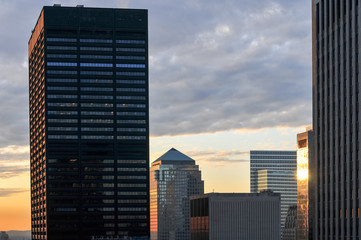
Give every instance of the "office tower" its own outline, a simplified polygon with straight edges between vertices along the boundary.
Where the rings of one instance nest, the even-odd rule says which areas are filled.
[[[204,183],[201,178],[201,172],[193,159],[178,151],[172,148],[152,163],[150,171],[150,204],[151,226],[151,240],[190,240],[190,208],[189,197],[193,195],[203,194],[204,190]]]
[[[280,240],[280,194],[267,191],[260,193],[210,193],[190,197],[191,211],[191,240],[217,240],[221,239],[228,240],[234,239],[251,240]]]
[[[282,236],[283,240],[296,240],[297,228],[297,205],[294,205],[289,207],[285,220],[284,227],[282,232]]]
[[[308,240],[313,238],[308,236],[312,233],[313,228],[311,227],[313,222],[312,217],[313,215],[310,208],[310,203],[314,195],[312,192],[312,184],[311,175],[313,179],[314,177],[312,170],[310,173],[310,166],[312,166],[313,142],[313,130],[306,130],[308,131],[298,134],[297,135],[297,240]]]
[[[149,235],[149,182],[148,80],[148,55],[147,10],[86,8],[81,6],[73,7],[52,6],[43,8],[29,41],[30,138],[32,239],[103,239],[108,238],[147,239]]]
[[[360,175],[360,136],[360,79],[359,72],[361,63],[360,58],[359,29],[361,25],[360,20],[360,2],[356,0],[312,0],[313,34],[313,122],[316,170],[315,229],[315,239],[321,240],[326,239],[359,239],[361,232],[360,211]]]
[[[297,183],[296,174],[297,166],[296,151],[252,151],[250,153],[250,166],[251,188],[251,193],[256,193],[265,190],[272,190],[273,192],[281,194],[281,227],[283,228],[288,209],[292,205],[297,205]]]

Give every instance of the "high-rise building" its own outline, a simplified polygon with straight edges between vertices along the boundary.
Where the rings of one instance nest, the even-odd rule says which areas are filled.
[[[280,194],[269,191],[265,191],[260,193],[210,193],[190,197],[191,213],[191,240],[233,240],[237,239],[246,240],[280,240]]]
[[[204,194],[204,183],[201,178],[201,172],[193,159],[173,148],[172,148],[152,163],[150,174],[150,200],[151,230],[151,240],[190,240],[190,196]]]
[[[148,47],[147,10],[87,8],[80,5],[76,7],[63,7],[56,5],[43,8],[29,41],[30,148],[31,174],[31,213],[32,239],[102,239],[106,238],[149,239],[149,134],[148,111]]]
[[[314,195],[312,191],[312,178],[314,178],[312,171],[310,173],[310,166],[312,166],[313,142],[313,133],[312,129],[307,131],[299,134],[297,134],[297,240],[306,240],[313,239],[311,235],[313,230],[312,225],[313,222],[312,217],[312,208],[310,208],[310,202]]]
[[[321,240],[344,239],[359,239],[361,233],[360,210],[360,183],[361,179],[360,168],[360,136],[360,70],[360,43],[359,30],[361,25],[360,18],[360,0],[312,0],[312,6],[313,38],[312,42],[313,48],[313,123],[316,171],[315,227],[315,239]]]
[[[256,151],[251,150],[250,153],[250,161],[251,193],[256,193],[265,190],[272,190],[273,192],[281,194],[281,227],[283,228],[288,209],[293,205],[297,205],[297,181],[296,176],[297,164],[296,151],[264,151],[266,150]]]

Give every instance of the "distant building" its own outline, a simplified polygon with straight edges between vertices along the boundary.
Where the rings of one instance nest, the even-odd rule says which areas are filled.
[[[281,227],[283,227],[287,212],[289,207],[297,204],[297,181],[296,177],[297,165],[297,158],[296,151],[264,151],[266,150],[256,151],[250,151],[250,166],[251,188],[251,193],[256,193],[265,190],[272,190],[273,192],[281,194]]]
[[[6,232],[2,231],[0,234],[0,240],[9,240],[9,236]]]
[[[261,193],[212,193],[201,195],[191,197],[191,240],[233,240],[237,239],[246,240],[280,240],[280,194],[269,192],[263,192]]]
[[[310,202],[312,202],[314,188],[312,188],[312,181],[314,178],[314,174],[310,173],[310,168],[308,167],[312,164],[313,144],[313,133],[312,129],[297,135],[297,240],[307,240],[312,239],[313,227],[313,206],[310,206]]]
[[[201,178],[201,172],[193,159],[173,148],[153,162],[150,172],[150,200],[151,230],[151,240],[190,240],[190,214],[189,197],[193,195],[204,194],[204,184]]]
[[[294,205],[289,207],[285,220],[282,236],[283,238],[283,240],[296,240],[297,230],[297,205]]]

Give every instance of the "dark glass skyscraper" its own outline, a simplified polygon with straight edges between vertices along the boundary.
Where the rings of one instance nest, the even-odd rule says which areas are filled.
[[[110,237],[122,239],[141,239],[149,237],[149,178],[148,67],[148,45],[147,10],[85,8],[81,6],[73,7],[52,6],[44,7],[29,41],[30,146],[31,170],[32,239],[93,239]]]
[[[360,116],[360,78],[359,74],[360,66],[360,39],[359,35],[360,23],[360,0],[312,0],[313,36],[313,125],[315,146],[316,198],[313,203],[315,207],[315,239],[321,240],[344,239],[359,239],[361,227],[360,222],[360,168]]]

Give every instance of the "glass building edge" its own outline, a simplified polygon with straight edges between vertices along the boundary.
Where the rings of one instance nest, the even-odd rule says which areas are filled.
[[[146,162],[145,166],[149,166],[149,113],[148,100],[147,101],[146,116],[146,137],[144,142],[146,146],[146,150],[143,158],[147,161]],[[49,159],[51,156],[48,155],[49,149],[48,144],[49,146],[49,140],[46,139],[49,135],[47,131],[48,127],[47,128],[48,123],[45,123],[45,128],[43,128],[43,134],[44,144],[46,144],[45,148],[42,149],[46,150],[46,159]],[[45,95],[45,104],[43,104],[42,118],[43,118],[45,122],[50,117],[45,115],[48,111],[48,108],[46,103],[48,94],[47,90],[44,87],[41,90],[44,97]],[[41,174],[46,176],[46,178],[43,182],[45,183],[44,188],[42,191],[45,189],[49,189],[48,185],[49,181],[48,177],[50,172],[48,168],[48,164],[44,161],[41,167],[44,171],[44,172]],[[46,41],[47,37],[46,35],[46,31],[42,31],[43,37],[43,51],[42,55],[43,59],[43,63],[44,63],[46,62],[46,49],[45,45],[47,44]],[[47,235],[47,231],[46,233],[44,230],[48,231],[50,227],[46,227],[42,226],[42,230],[40,232],[39,229],[33,229],[33,233],[41,232],[41,234],[35,234],[34,239],[41,238],[41,236],[39,235]],[[46,71],[47,65],[43,64],[42,69],[42,80],[44,85],[48,84],[47,83],[46,78],[47,80],[47,75]],[[37,31],[34,30],[31,38],[29,42],[29,48],[30,56],[33,49],[34,49],[34,45],[30,47],[30,42],[31,42],[33,38],[34,40],[36,36],[34,33]],[[42,206],[47,206],[47,208],[44,208],[41,212],[46,213],[44,214],[48,217],[46,218],[51,220],[48,213],[50,208],[49,204],[48,204]],[[149,208],[147,208],[145,216],[147,216],[146,218],[148,222],[147,224],[148,228],[147,234],[149,237]],[[30,125],[32,125],[32,121],[33,117],[32,114],[33,112],[37,112],[37,109],[31,109],[30,114]],[[146,183],[146,188],[144,191],[145,193],[149,192],[149,184],[147,180]],[[146,100],[147,98],[148,99],[148,80],[146,82]],[[147,179],[149,170],[146,170],[144,176],[145,174],[145,179]],[[148,48],[146,44],[146,46],[147,50],[145,54],[146,54],[146,59],[148,59]],[[117,207],[113,208],[115,209],[114,213],[119,216],[118,213]],[[146,78],[148,79],[148,68],[146,68]],[[48,197],[44,196],[44,197],[48,203],[49,200],[49,195]],[[149,203],[149,194],[146,194],[147,198],[147,202]],[[33,92],[32,91],[30,84],[29,85],[29,92]],[[115,233],[110,233],[110,235],[117,235],[116,230]],[[29,71],[29,78],[30,80],[32,74]],[[77,132],[76,135],[82,136],[81,135],[82,133]],[[48,7],[44,7],[41,16],[43,16],[43,11]],[[146,43],[148,34],[146,29]],[[119,180],[115,180],[114,185],[116,185],[116,182],[119,182]],[[30,104],[32,103],[31,96],[30,97]],[[117,161],[114,157],[114,162],[117,163]],[[31,143],[32,141],[32,134],[30,134],[31,136]],[[33,184],[32,186],[32,195],[33,193]],[[51,140],[54,144],[56,141]],[[34,132],[32,128],[30,132]],[[75,140],[67,140],[71,142]],[[114,168],[115,170],[113,171],[117,172],[116,168]],[[117,179],[116,175],[113,179]],[[119,197],[115,197],[115,199],[119,199]],[[122,204],[114,204],[119,206]],[[77,95],[81,94],[78,91]],[[34,169],[34,167],[32,164],[32,169]],[[70,208],[63,208],[66,209],[72,209]],[[95,134],[96,137],[99,134]],[[85,141],[83,140],[79,140],[83,142]],[[32,179],[32,185],[33,183],[33,177]],[[33,198],[32,200],[32,206],[33,204]],[[118,220],[114,220],[118,222],[120,221]],[[114,227],[118,229],[118,226]],[[39,26],[37,25],[35,29]],[[46,174],[45,169],[47,169]],[[33,225],[33,220],[32,222],[32,227]],[[32,48],[31,52],[30,48]],[[114,81],[115,83],[115,79],[114,77]],[[45,112],[44,114],[44,110],[45,108]],[[80,122],[80,118],[78,121]],[[48,223],[48,221],[45,222]],[[37,40],[38,42],[38,37]],[[29,62],[30,64],[30,59]],[[118,133],[113,133],[116,134]],[[112,141],[107,141],[110,142]],[[129,169],[131,168],[126,168]],[[145,206],[147,205],[146,203]]]
[[[313,147],[313,133],[312,129],[297,135],[297,239],[304,240],[314,239],[310,235],[312,232],[312,219],[313,214],[311,213],[310,200],[312,200],[312,192],[310,192],[312,189],[309,179],[313,177],[311,166]]]

